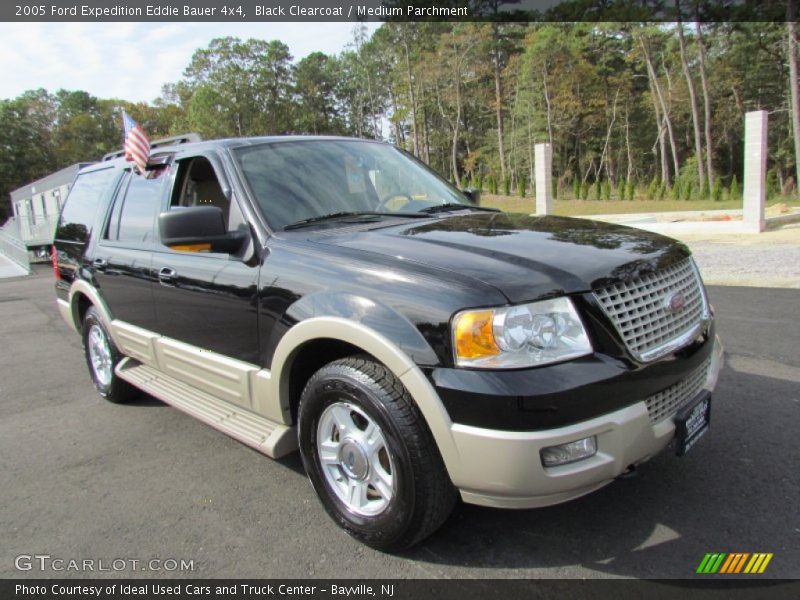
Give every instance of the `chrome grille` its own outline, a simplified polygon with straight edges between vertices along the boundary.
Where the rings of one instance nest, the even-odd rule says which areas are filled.
[[[700,322],[707,311],[699,275],[691,259],[687,258],[681,262],[647,275],[594,290],[594,295],[632,353],[637,359],[645,361],[654,360],[672,351],[671,343],[692,331]],[[669,297],[681,292],[685,302],[683,308],[674,312],[668,308]]]
[[[707,379],[711,358],[709,358],[682,380],[668,388],[649,397],[645,401],[651,422],[656,423],[676,413],[681,407],[692,399],[699,393]]]

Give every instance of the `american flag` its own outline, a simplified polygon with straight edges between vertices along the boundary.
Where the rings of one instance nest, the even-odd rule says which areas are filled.
[[[141,173],[144,173],[150,153],[150,140],[140,125],[123,110],[122,113],[124,129],[124,142],[125,160],[134,162]]]

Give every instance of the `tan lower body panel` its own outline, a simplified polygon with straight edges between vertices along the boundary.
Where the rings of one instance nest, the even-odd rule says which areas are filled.
[[[671,417],[653,425],[644,400],[633,405],[589,420],[559,428],[532,432],[498,431],[457,424],[451,427],[462,469],[450,473],[465,502],[500,508],[535,508],[561,503],[589,493],[609,483],[627,470],[629,466],[641,464],[663,450],[675,436],[675,425]],[[597,452],[594,456],[556,467],[544,467],[539,456],[543,448],[566,443],[592,436],[596,438]],[[704,389],[714,390],[723,361],[722,345],[717,338],[714,344],[712,359]]]
[[[216,397],[147,365],[130,358],[124,358],[117,367],[115,372],[120,378],[151,395],[192,416],[268,456],[278,458],[297,450],[297,441],[295,429],[262,417]]]

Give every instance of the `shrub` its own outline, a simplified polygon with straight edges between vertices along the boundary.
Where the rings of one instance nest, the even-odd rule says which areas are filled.
[[[460,183],[460,189],[466,189],[469,185],[468,179],[466,174],[462,176]]]
[[[572,186],[573,196],[574,199],[580,199],[581,195],[581,184],[578,178],[574,177],[572,182]]]
[[[766,183],[766,196],[767,200],[771,200],[775,198],[780,192],[777,176],[776,169],[771,169],[767,172]]]
[[[679,186],[684,200],[688,200],[692,199],[692,194],[700,192],[702,188],[702,184],[699,179],[698,174],[698,164],[696,156],[691,156],[686,159],[675,179]]]
[[[518,180],[518,184],[517,189],[518,187],[519,196],[524,198],[526,195],[526,179],[524,175],[521,175]]]
[[[558,183],[557,179],[553,179],[552,186],[552,196],[554,201],[558,199],[559,189]]]
[[[704,181],[700,192],[700,198],[701,200],[705,200],[709,198],[711,194],[710,195],[710,190],[707,181]]]
[[[620,178],[618,183],[616,195],[619,200],[625,200],[626,196],[627,187],[626,186],[626,181],[624,178]]]
[[[655,176],[647,188],[647,198],[650,200],[657,200],[660,196],[660,191],[661,185],[659,179]]]
[[[475,187],[479,190],[483,190],[483,175],[479,174],[476,179]]]
[[[675,200],[679,200],[681,196],[680,191],[681,193],[681,190],[678,181],[674,181],[672,186],[670,194],[672,199]]]
[[[607,201],[610,201],[611,197],[611,185],[609,180],[605,180],[602,186],[602,189],[603,199]]]
[[[588,182],[584,181],[581,186],[581,188],[580,199],[585,200],[587,200],[589,195],[589,186]]]
[[[712,192],[712,199],[715,203],[722,199],[722,188],[720,179],[716,177],[714,184]]]
[[[511,180],[509,175],[506,175],[503,179],[502,186],[503,184],[503,194],[507,196],[511,195],[510,194],[511,188]]]
[[[734,175],[731,182],[730,189],[730,200],[739,200],[742,198],[741,193],[736,175]]]
[[[602,186],[601,181],[599,178],[595,181],[594,188],[594,198],[596,201],[600,201],[602,196]]]
[[[635,198],[636,187],[636,183],[634,179],[629,179],[627,183],[627,199],[632,202]]]

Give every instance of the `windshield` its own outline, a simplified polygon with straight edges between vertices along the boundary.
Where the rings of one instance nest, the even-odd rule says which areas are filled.
[[[418,212],[427,208],[448,204],[470,205],[467,199],[427,167],[394,147],[386,144],[351,140],[300,140],[276,142],[238,148],[234,152],[254,197],[272,229],[280,229],[300,221],[337,213],[361,212],[396,213]]]

